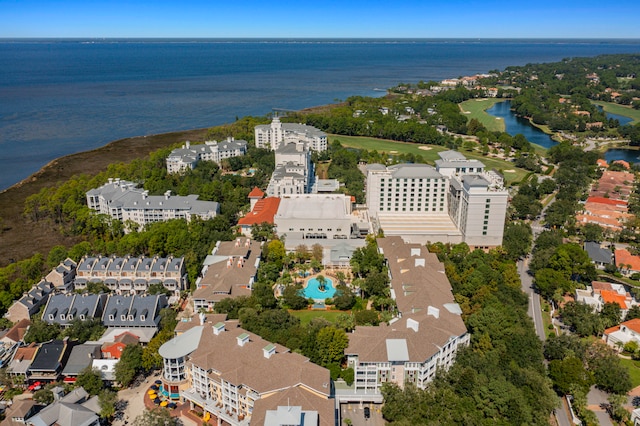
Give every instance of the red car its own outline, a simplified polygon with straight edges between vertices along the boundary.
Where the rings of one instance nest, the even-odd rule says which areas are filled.
[[[43,387],[42,386],[41,382],[37,381],[28,387],[28,390],[33,391],[39,390]]]

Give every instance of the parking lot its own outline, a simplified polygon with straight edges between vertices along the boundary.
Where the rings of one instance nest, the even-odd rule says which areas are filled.
[[[341,425],[346,425],[345,420],[350,418],[354,426],[382,426],[386,424],[382,417],[381,410],[381,404],[366,403],[362,405],[358,403],[350,403],[346,404],[341,404],[340,408],[341,410],[341,417],[342,421]],[[365,420],[364,412],[364,407],[368,407],[370,412],[370,418]]]

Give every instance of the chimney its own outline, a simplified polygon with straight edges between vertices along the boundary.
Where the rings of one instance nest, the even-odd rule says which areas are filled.
[[[186,148],[189,149],[190,149],[190,141],[186,141],[185,144]]]
[[[168,200],[170,198],[171,194],[171,190],[167,190],[164,194],[166,200]]]
[[[205,319],[206,319],[206,315],[205,314],[201,312],[199,315],[200,325],[204,325]]]

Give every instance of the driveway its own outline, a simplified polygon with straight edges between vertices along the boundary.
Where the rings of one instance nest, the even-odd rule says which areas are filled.
[[[386,423],[382,417],[381,410],[382,405],[378,404],[366,403],[361,405],[357,403],[340,404],[341,416],[342,421],[341,426],[346,425],[345,420],[350,418],[353,426],[384,426]],[[370,411],[370,419],[364,419],[364,407],[369,407]]]

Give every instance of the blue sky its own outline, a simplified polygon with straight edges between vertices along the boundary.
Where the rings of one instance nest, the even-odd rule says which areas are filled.
[[[469,1],[455,0],[436,2],[428,0],[318,0],[314,1],[266,0],[172,0],[0,0],[0,37],[307,37],[318,37],[499,38],[640,38],[640,0],[624,0],[613,2],[586,0],[581,1],[571,0],[506,1],[500,0]]]

